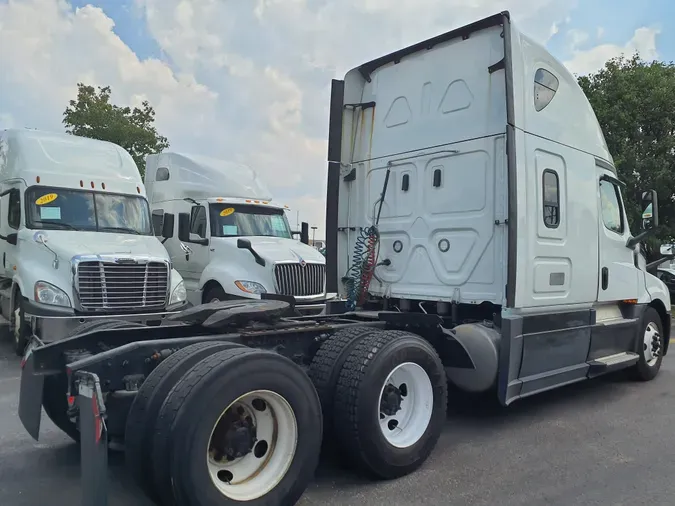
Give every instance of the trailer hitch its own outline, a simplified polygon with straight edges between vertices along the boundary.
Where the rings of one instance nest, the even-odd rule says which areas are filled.
[[[108,506],[108,434],[105,419],[106,411],[98,375],[84,371],[78,371],[76,375],[78,388],[78,403],[80,419],[81,476],[82,498],[82,506]]]

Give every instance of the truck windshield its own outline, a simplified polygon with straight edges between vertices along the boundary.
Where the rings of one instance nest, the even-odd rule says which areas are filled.
[[[26,226],[32,229],[73,230],[122,233],[140,235],[152,235],[152,231],[147,200],[144,197],[42,186],[29,188],[26,192]]]
[[[260,236],[271,236],[291,239],[292,235],[285,213],[282,209],[251,205],[227,204],[210,204],[211,229],[213,237]]]

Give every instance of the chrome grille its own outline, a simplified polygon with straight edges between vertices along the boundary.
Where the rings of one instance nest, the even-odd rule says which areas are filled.
[[[283,263],[275,265],[275,276],[277,285],[278,293],[282,295],[288,295],[296,297],[320,295],[324,292],[325,269],[325,265],[308,263],[303,266],[299,263]]]
[[[161,262],[152,262],[135,264],[131,263],[120,264],[113,262],[91,261],[85,261],[78,264],[76,282],[80,305],[83,310],[98,310],[102,309],[121,310],[163,308],[165,304],[168,290],[168,265]]]

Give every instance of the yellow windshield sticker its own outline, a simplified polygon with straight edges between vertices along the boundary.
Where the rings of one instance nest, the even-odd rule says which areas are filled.
[[[220,213],[220,216],[224,217],[233,214],[235,211],[235,209],[230,207],[230,208],[223,209]]]
[[[55,193],[50,193],[44,195],[40,197],[35,201],[36,205],[44,205],[52,202],[58,198],[58,195]]]

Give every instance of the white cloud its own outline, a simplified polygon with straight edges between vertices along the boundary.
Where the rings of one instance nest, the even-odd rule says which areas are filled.
[[[112,86],[114,102],[134,105],[147,98],[157,111],[158,128],[172,142],[172,148],[248,163],[261,173],[275,193],[275,199],[301,211],[301,218],[318,226],[317,237],[323,237],[329,92],[330,79],[369,59],[508,8],[518,26],[534,38],[544,43],[563,22],[578,3],[552,0],[237,0],[135,0],[134,11],[142,14],[166,61],[151,59],[140,60],[114,32],[114,22],[99,8],[89,6],[75,10],[64,0],[14,0],[0,6],[0,122],[61,131],[62,110],[75,93],[77,81]]]
[[[570,47],[573,51],[578,49],[585,43],[590,39],[589,34],[581,30],[575,29],[570,29],[566,35]]]
[[[589,74],[602,68],[607,60],[624,54],[628,57],[637,51],[643,59],[649,60],[658,58],[656,46],[656,37],[661,32],[658,28],[642,27],[635,30],[633,37],[625,45],[603,44],[584,50],[578,48],[579,45],[588,39],[588,34],[582,33],[575,33],[570,36],[572,41],[571,48],[573,57],[564,63],[572,72],[581,75]]]
[[[154,105],[167,133],[172,136],[201,127],[207,120],[218,97],[217,93],[197,83],[193,75],[174,72],[167,64],[154,59],[140,60],[112,31],[114,24],[101,9],[89,5],[74,11],[64,0],[22,0],[0,5],[0,67],[3,71],[0,75],[1,103],[3,108],[8,108],[18,126],[24,126],[50,130],[62,130],[62,114],[70,99],[75,98],[77,82],[82,81],[94,85],[111,85],[113,92],[113,100],[119,103],[133,104],[145,97]]]

